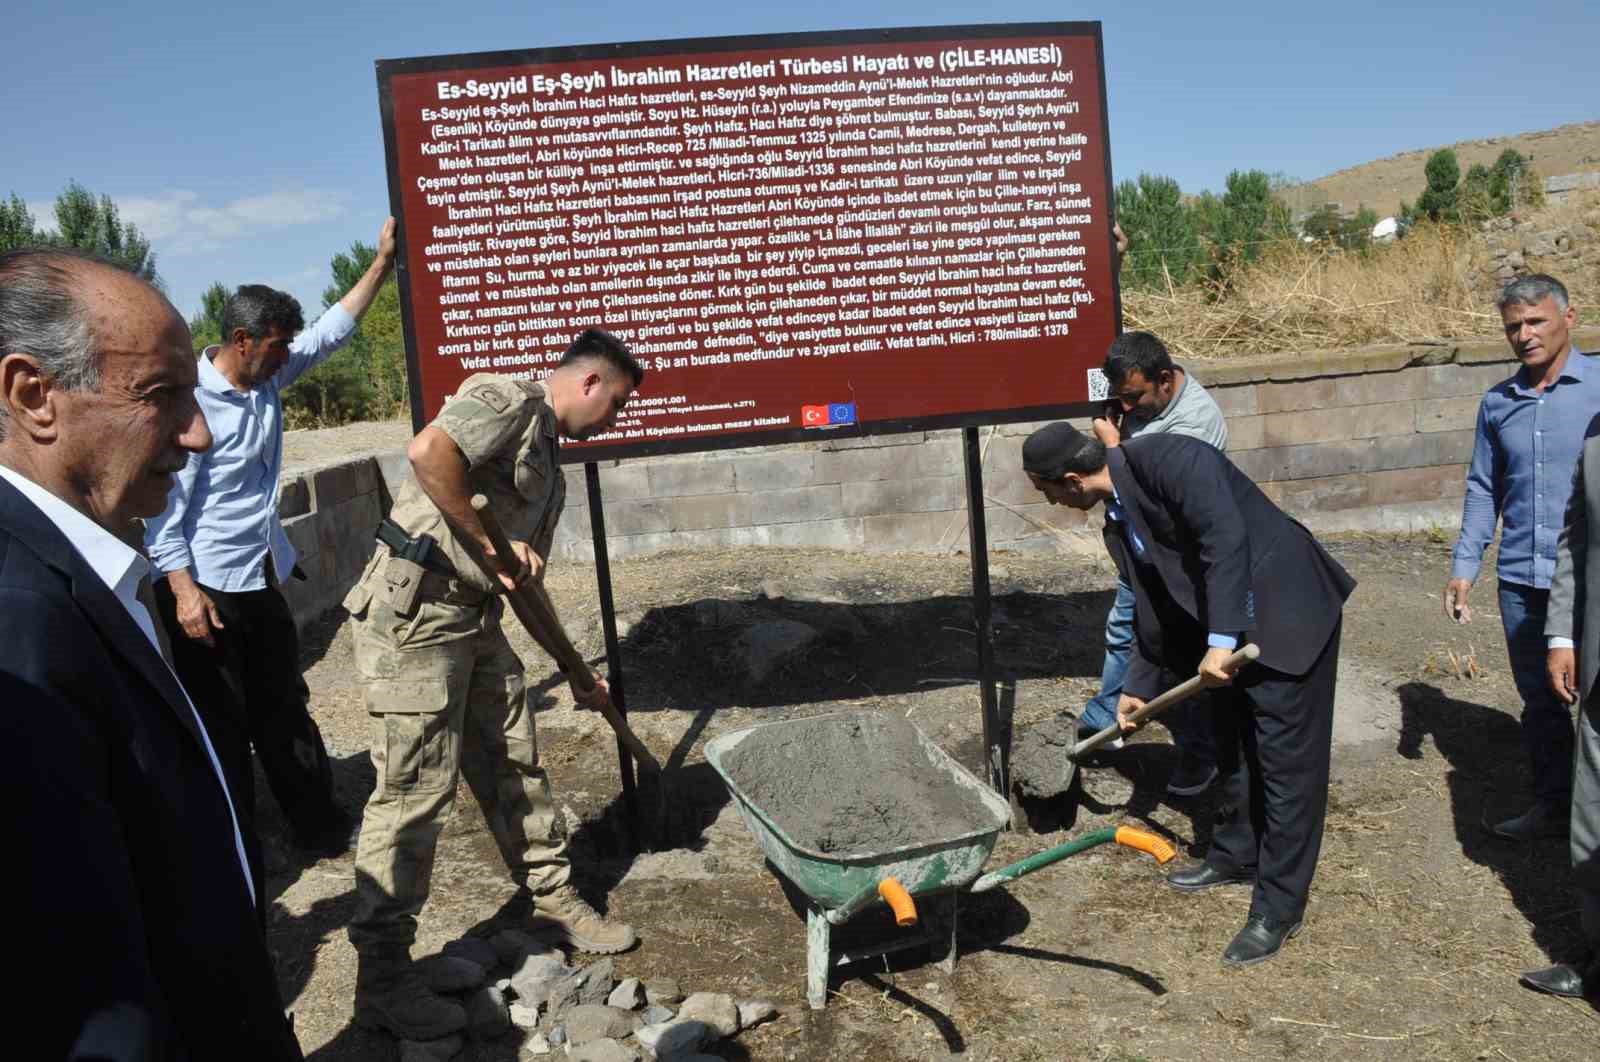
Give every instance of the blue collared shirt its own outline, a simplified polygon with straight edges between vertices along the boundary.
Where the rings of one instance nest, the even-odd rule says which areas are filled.
[[[187,567],[196,581],[207,587],[228,592],[260,589],[266,585],[263,559],[270,553],[275,575],[281,581],[292,571],[296,556],[278,517],[279,478],[282,465],[282,390],[333,353],[355,330],[356,320],[337,302],[291,341],[288,359],[273,377],[248,392],[237,392],[211,361],[218,347],[209,347],[199,359],[196,397],[213,435],[213,446],[203,454],[191,454],[170,495],[164,513],[147,524],[145,543],[155,567],[164,573]]]
[[[1473,453],[1466,480],[1461,529],[1453,554],[1452,578],[1477,579],[1484,550],[1493,539],[1497,517],[1502,523],[1498,568],[1501,581],[1548,590],[1554,573],[1556,548],[1586,430],[1600,410],[1600,375],[1590,358],[1573,347],[1557,379],[1541,393],[1524,384],[1522,371],[1487,391],[1479,407]]]
[[[1106,519],[1118,525],[1128,542],[1136,558],[1143,559],[1145,552],[1145,546],[1131,522],[1127,520],[1125,511],[1113,487],[1113,498],[1105,502]],[[1232,650],[1236,648],[1238,643],[1237,636],[1216,632],[1209,632],[1207,638],[1208,646]]]

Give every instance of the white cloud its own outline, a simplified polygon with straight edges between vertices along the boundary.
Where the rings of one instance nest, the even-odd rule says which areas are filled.
[[[208,204],[193,190],[175,189],[157,197],[115,198],[123,220],[132,223],[163,252],[181,254],[214,249],[226,243],[271,230],[329,221],[345,213],[343,196],[329,191],[307,188],[281,191],[239,198],[217,205]]]

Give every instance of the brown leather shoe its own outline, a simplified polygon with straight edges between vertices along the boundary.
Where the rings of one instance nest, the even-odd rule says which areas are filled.
[[[630,925],[603,917],[580,897],[572,886],[564,884],[547,893],[533,897],[534,908],[525,931],[540,938],[562,941],[581,951],[600,954],[611,954],[626,951],[635,945],[637,937]]]

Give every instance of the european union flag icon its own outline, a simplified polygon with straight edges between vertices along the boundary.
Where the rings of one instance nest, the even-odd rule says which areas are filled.
[[[856,408],[854,403],[830,403],[828,409],[830,425],[845,424],[852,424],[856,422]]]

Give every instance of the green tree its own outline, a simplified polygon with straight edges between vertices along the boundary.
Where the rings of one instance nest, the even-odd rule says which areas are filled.
[[[23,201],[13,192],[8,200],[0,201],[0,253],[34,244],[36,240],[34,219]]]
[[[221,283],[216,281],[203,293],[201,308],[189,322],[197,356],[208,346],[220,343],[222,339],[221,324],[225,305],[232,292]]]
[[[1501,154],[1488,172],[1488,190],[1495,213],[1503,215],[1521,206],[1537,205],[1543,198],[1542,182],[1531,166],[1531,159],[1508,147]]]
[[[314,371],[304,376],[284,392],[285,409],[299,415],[294,419],[332,425],[356,420],[390,418],[403,410],[407,401],[406,371],[397,286],[392,276],[382,285],[358,328],[345,345]],[[339,301],[363,277],[376,255],[375,246],[356,241],[347,252],[338,253],[329,261],[333,280],[323,293],[324,309]]]
[[[1167,284],[1182,285],[1190,279],[1203,259],[1198,228],[1192,210],[1184,203],[1178,183],[1170,177],[1141,173],[1136,181],[1126,180],[1118,185],[1116,196],[1118,222],[1132,243],[1123,263],[1123,275],[1130,288],[1164,288]]]
[[[107,196],[96,197],[76,181],[71,181],[55,200],[54,212],[57,228],[53,242],[99,254],[121,265],[137,275],[160,284],[149,242],[132,223],[122,223],[116,204]]]
[[[1269,247],[1295,237],[1288,208],[1273,195],[1271,177],[1259,170],[1236,171],[1227,176],[1224,194],[1219,197],[1207,193],[1195,204],[1203,235],[1210,241],[1210,276],[1215,281],[1224,284],[1241,265],[1257,260]]]
[[[1426,161],[1424,170],[1426,186],[1416,203],[1416,212],[1430,220],[1451,222],[1460,220],[1458,201],[1461,173],[1457,156],[1453,150],[1447,148],[1435,151]]]

